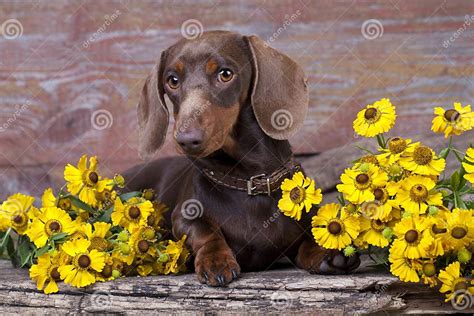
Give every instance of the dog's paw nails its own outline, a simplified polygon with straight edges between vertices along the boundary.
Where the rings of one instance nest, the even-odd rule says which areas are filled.
[[[207,253],[203,251],[196,256],[195,265],[197,276],[200,282],[212,286],[224,286],[237,278],[240,272],[240,268],[229,248],[229,251]]]

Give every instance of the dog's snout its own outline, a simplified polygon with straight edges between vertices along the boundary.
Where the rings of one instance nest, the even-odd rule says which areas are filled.
[[[186,152],[190,153],[194,153],[199,152],[202,148],[204,138],[204,134],[203,130],[199,129],[193,129],[189,130],[181,131],[176,135],[176,140],[179,145]]]

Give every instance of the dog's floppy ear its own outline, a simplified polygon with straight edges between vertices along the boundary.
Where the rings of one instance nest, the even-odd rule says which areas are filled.
[[[139,131],[139,150],[140,156],[144,159],[148,159],[163,145],[167,132],[169,120],[169,113],[164,98],[163,73],[164,69],[164,61],[166,54],[165,50],[161,55],[160,61],[153,68],[151,72],[148,76],[144,85],[137,110]]]
[[[305,74],[302,69],[297,63],[287,56],[270,47],[262,40],[256,36],[249,36],[244,38],[248,44],[252,59],[253,77],[253,87],[251,97],[251,101],[256,118],[263,131],[269,136],[275,139],[287,139],[297,131],[302,126],[307,112],[308,104],[308,93]]]

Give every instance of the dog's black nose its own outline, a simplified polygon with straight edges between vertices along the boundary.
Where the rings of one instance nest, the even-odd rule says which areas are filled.
[[[176,139],[177,143],[181,146],[184,151],[190,153],[194,153],[199,151],[203,142],[204,134],[202,130],[200,129],[190,129],[192,130],[188,130],[180,132],[176,135]]]

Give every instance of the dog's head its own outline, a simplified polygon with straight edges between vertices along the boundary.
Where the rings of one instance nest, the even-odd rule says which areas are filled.
[[[138,117],[140,140],[140,154],[144,157],[150,157],[160,148],[164,141],[168,126],[169,114],[164,97],[165,93],[172,102],[175,121],[173,136],[179,150],[190,156],[204,157],[226,146],[231,146],[233,142],[231,132],[236,122],[241,108],[246,104],[251,104],[258,124],[267,135],[275,139],[286,139],[302,126],[307,111],[308,95],[304,72],[292,59],[268,46],[265,42],[255,36],[244,36],[231,32],[214,31],[203,33],[198,39],[183,39],[162,52],[160,60],[147,78],[138,107]]]

